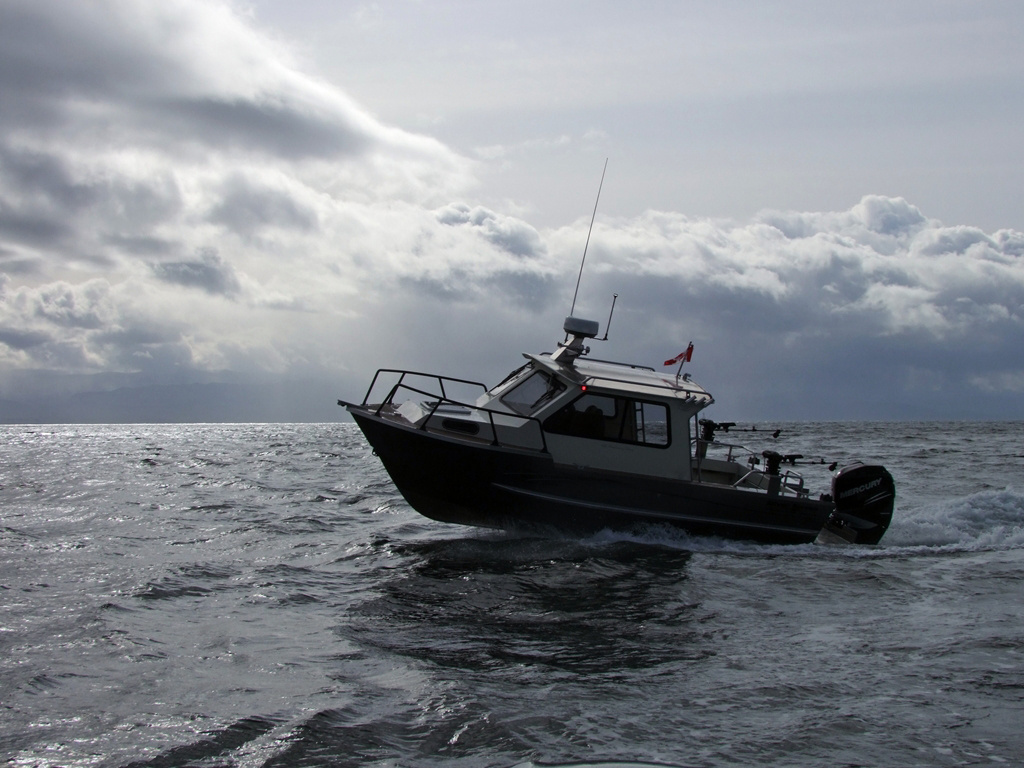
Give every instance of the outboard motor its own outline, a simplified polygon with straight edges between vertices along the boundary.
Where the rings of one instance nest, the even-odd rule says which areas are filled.
[[[825,524],[825,529],[852,543],[861,544],[877,544],[891,523],[895,497],[895,484],[889,472],[882,466],[857,463],[843,468],[832,477],[832,496],[836,507]]]

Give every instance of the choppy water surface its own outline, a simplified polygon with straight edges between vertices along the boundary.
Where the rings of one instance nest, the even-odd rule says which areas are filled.
[[[690,538],[662,530],[578,539],[539,539],[447,526],[422,519],[404,503],[352,424],[0,427],[0,757],[15,766],[516,766],[629,762],[686,766],[955,765],[1020,764],[1024,758],[1024,586],[1024,422],[996,424],[789,424],[777,448],[809,455],[882,460],[897,478],[897,514],[878,548],[770,547]]]

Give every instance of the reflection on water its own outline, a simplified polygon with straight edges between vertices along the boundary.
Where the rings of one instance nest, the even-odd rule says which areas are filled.
[[[880,547],[769,546],[692,537],[655,527],[640,534],[546,539],[443,526],[410,511],[352,425],[186,425],[5,428],[0,446],[0,673],[0,752],[12,765],[113,766],[613,765],[956,765],[1015,761],[1024,748],[1015,719],[1023,686],[1020,605],[1024,570],[1024,492],[1007,481],[1024,475],[1024,425],[976,425],[968,443],[960,425],[799,425],[785,428],[786,452],[883,461],[897,478],[895,522]]]

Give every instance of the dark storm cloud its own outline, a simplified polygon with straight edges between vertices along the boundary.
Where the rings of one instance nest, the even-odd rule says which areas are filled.
[[[181,286],[200,289],[210,294],[232,297],[238,294],[241,288],[237,275],[231,265],[225,262],[215,250],[207,249],[199,253],[195,259],[179,261],[160,262],[152,265],[153,272],[160,280]]]
[[[182,199],[176,180],[165,171],[155,171],[146,178],[129,178],[108,170],[99,174],[75,166],[74,161],[64,156],[65,148],[56,146],[52,152],[6,147],[0,137],[0,236],[5,242],[47,252],[54,258],[64,260],[74,258],[105,262],[103,242],[114,244],[136,237],[139,247],[145,239],[152,245],[157,240],[148,234],[151,227],[174,217],[181,211]]]
[[[295,104],[211,98],[191,99],[171,98],[166,101],[153,103],[151,115],[155,128],[185,131],[193,139],[201,137],[203,145],[224,150],[258,151],[289,160],[299,160],[314,157],[330,158],[350,154],[360,154],[372,146],[372,139],[356,126],[340,121],[337,113],[322,115],[312,114]]]
[[[70,239],[74,229],[66,223],[55,218],[51,212],[38,210],[36,206],[11,202],[0,196],[0,235],[6,243],[19,244],[42,248],[50,248],[59,246]]]
[[[8,146],[0,144],[0,172],[6,185],[19,191],[24,197],[41,200],[48,204],[73,213],[96,202],[101,193],[94,185],[81,183],[74,179],[65,162],[56,156],[37,151],[14,151]]]
[[[56,158],[39,152],[18,152],[5,145],[0,136],[0,237],[6,243],[16,243],[36,247],[54,247],[68,240],[74,232],[68,218],[97,199],[94,192],[85,185],[74,183],[63,163]]]
[[[11,0],[0,5],[0,119],[6,128],[50,129],[68,120],[67,98],[88,99],[121,83],[131,80],[150,67],[149,57],[139,56],[136,61],[126,60],[124,46],[109,47],[106,33],[97,37],[81,24],[81,8],[71,4]]]
[[[481,280],[482,293],[487,296],[502,295],[505,301],[529,311],[540,313],[549,310],[558,296],[562,287],[560,276],[529,271],[518,271],[510,270]]]
[[[0,328],[0,343],[16,350],[23,351],[39,346],[51,340],[50,334],[40,331],[32,331]]]
[[[90,143],[101,135],[131,135],[134,143],[200,142],[221,149],[256,150],[283,157],[331,156],[364,150],[372,141],[364,125],[346,118],[339,104],[321,103],[315,107],[285,89],[257,91],[222,87],[223,74],[210,68],[246,66],[232,55],[240,51],[257,68],[275,52],[268,44],[261,51],[259,38],[244,39],[240,23],[220,4],[165,3],[159,8],[112,0],[96,3],[94,7],[42,0],[8,0],[0,8],[0,123],[15,129],[43,130],[49,133],[73,124],[80,138]],[[217,26],[223,29],[225,41],[236,46],[235,51],[193,47],[216,37]]]

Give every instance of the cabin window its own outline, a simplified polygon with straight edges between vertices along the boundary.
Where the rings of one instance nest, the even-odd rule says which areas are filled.
[[[669,445],[668,410],[664,404],[634,400],[630,398],[590,393],[583,395],[551,416],[544,424],[545,429],[551,433],[605,440],[656,446]]]
[[[522,415],[529,415],[556,396],[565,390],[565,384],[547,372],[538,370],[516,385],[500,398],[503,403],[516,412]]]
[[[488,394],[495,396],[505,387],[514,385],[515,380],[522,378],[525,371],[530,367],[530,363],[526,363],[508,374],[501,382],[490,389]]]

